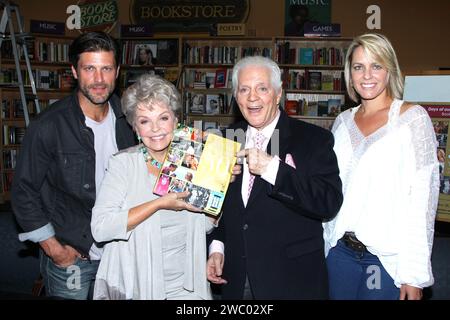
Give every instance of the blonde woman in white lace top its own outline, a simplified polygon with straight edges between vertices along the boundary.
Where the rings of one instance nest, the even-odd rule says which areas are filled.
[[[436,152],[437,145],[431,120],[422,106],[406,103],[400,100],[403,92],[403,81],[394,50],[388,39],[378,34],[366,34],[356,38],[350,46],[346,57],[345,74],[349,96],[361,105],[339,114],[333,127],[335,142],[334,150],[337,156],[343,185],[344,201],[339,213],[334,219],[324,224],[324,235],[330,284],[330,298],[338,299],[422,299],[422,288],[434,284],[430,261],[433,239],[435,214],[439,190],[439,173]]]

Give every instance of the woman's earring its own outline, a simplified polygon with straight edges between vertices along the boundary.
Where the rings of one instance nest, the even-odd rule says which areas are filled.
[[[142,140],[139,134],[137,134],[138,143],[140,144],[142,141]]]

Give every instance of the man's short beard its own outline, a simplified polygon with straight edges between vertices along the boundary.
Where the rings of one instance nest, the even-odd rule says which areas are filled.
[[[80,90],[87,99],[93,104],[98,105],[102,105],[106,103],[112,95],[113,91],[109,91],[105,99],[103,99],[99,101],[98,99],[102,97],[98,96],[94,96],[90,94],[88,89],[85,88],[87,87],[79,87]]]

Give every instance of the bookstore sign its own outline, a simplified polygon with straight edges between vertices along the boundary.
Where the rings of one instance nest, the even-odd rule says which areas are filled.
[[[83,33],[91,31],[103,31],[109,33],[114,27],[118,19],[118,6],[116,0],[80,0],[77,5],[79,6],[81,15],[81,27],[79,31]]]
[[[183,31],[189,32],[196,31],[209,31],[212,25],[219,23],[241,23],[246,21],[249,11],[249,0],[212,0],[208,1],[188,0],[132,0],[130,9],[131,19],[134,24],[152,24],[155,32],[174,31],[178,32]]]

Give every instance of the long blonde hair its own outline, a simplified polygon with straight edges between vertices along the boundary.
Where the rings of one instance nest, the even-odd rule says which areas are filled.
[[[383,66],[387,70],[389,79],[388,78],[387,93],[389,97],[394,98],[401,99],[403,95],[403,77],[400,69],[395,51],[390,41],[383,35],[375,33],[368,33],[356,37],[350,45],[347,52],[345,60],[345,70],[344,68],[345,81],[349,97],[355,102],[359,102],[360,98],[358,94],[353,87],[351,80],[351,69],[353,54],[356,48],[361,46],[367,55],[376,62]]]

